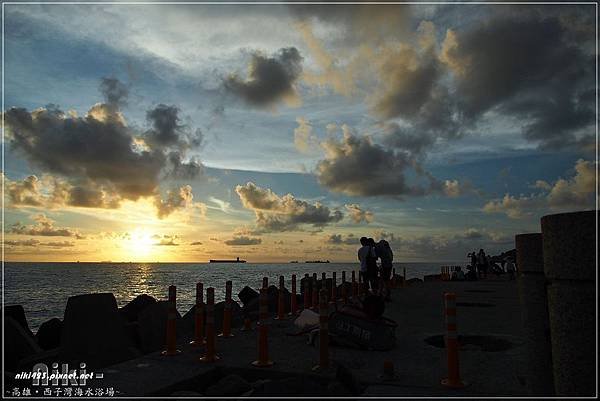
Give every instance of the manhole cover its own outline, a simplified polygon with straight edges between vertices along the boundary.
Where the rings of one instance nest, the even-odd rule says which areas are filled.
[[[493,307],[496,305],[490,303],[472,302],[458,302],[457,301],[456,306],[463,307],[478,307],[482,308]]]
[[[515,345],[506,339],[505,339],[490,335],[459,335],[458,338],[459,345],[462,347],[471,345],[478,347],[485,352],[497,352],[509,350]],[[445,348],[444,335],[434,335],[425,339],[426,343],[438,348]]]

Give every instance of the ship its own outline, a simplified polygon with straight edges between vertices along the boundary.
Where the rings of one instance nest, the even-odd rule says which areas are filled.
[[[330,261],[329,260],[323,261],[319,260],[316,260],[312,261],[305,261],[305,263],[330,263]]]
[[[235,259],[211,259],[210,258],[209,263],[246,263],[246,260],[240,260],[239,256]]]

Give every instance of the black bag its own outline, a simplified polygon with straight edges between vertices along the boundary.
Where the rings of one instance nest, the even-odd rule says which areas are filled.
[[[352,343],[362,348],[373,350],[389,350],[393,348],[395,344],[395,331],[397,324],[393,321],[384,317],[380,317],[375,319],[369,319],[363,312],[358,309],[350,308],[343,308],[342,310],[334,312],[330,315],[329,326],[330,334],[339,338],[340,342]]]

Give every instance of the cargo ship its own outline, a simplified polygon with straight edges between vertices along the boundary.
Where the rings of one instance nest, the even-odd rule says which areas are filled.
[[[209,263],[246,263],[246,260],[240,260],[239,256],[235,259],[211,259],[210,258]]]

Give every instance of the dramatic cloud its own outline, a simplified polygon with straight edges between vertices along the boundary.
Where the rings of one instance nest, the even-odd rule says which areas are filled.
[[[224,241],[225,244],[231,246],[239,246],[258,245],[262,243],[262,239],[261,238],[242,236],[236,236],[231,239],[227,240]]]
[[[327,237],[327,241],[326,242],[330,244],[341,245],[351,245],[358,246],[360,245],[359,240],[358,238],[353,235],[355,234],[348,234],[345,239],[342,234],[331,234],[331,235]]]
[[[268,232],[275,231],[290,231],[302,229],[301,225],[312,225],[313,227],[320,228],[332,223],[338,222],[343,219],[343,214],[339,210],[333,211],[319,202],[313,204],[296,198],[290,194],[280,196],[274,193],[269,189],[264,189],[255,185],[254,183],[249,182],[245,185],[237,185],[236,191],[244,207],[254,211],[256,216],[256,221],[259,231]]]
[[[523,133],[526,139],[539,143],[543,147],[558,148],[576,143],[581,140],[581,135],[576,135],[579,129],[590,128],[594,120],[595,99],[594,92],[594,56],[585,52],[558,18],[528,14],[518,17],[490,19],[470,30],[460,31],[448,30],[442,48],[440,59],[453,71],[460,111],[466,119],[475,120],[488,110],[494,109],[509,116],[524,120]]]
[[[157,210],[158,217],[161,219],[166,217],[175,211],[193,208],[197,208],[200,212],[200,216],[204,216],[206,213],[206,206],[202,203],[193,201],[192,187],[189,184],[176,189],[167,190],[165,199],[158,195],[155,198],[155,206]]]
[[[351,219],[357,224],[363,222],[368,223],[372,222],[374,218],[374,214],[370,211],[365,210],[361,209],[360,205],[356,204],[346,204],[345,207]]]
[[[152,237],[158,241],[153,245],[160,246],[179,246],[180,244],[176,242],[179,238],[177,235],[156,235]]]
[[[534,186],[543,192],[535,194],[515,196],[507,194],[500,200],[492,200],[484,205],[483,210],[489,213],[505,213],[508,217],[517,219],[530,216],[535,213],[539,214],[548,209],[568,211],[568,210],[589,209],[593,208],[595,204],[595,195],[598,190],[596,183],[596,177],[597,163],[579,159],[575,164],[575,175],[569,179],[560,178],[553,185],[539,179]]]
[[[35,225],[24,225],[20,223],[16,223],[11,226],[9,230],[10,233],[23,235],[44,236],[52,236],[75,237],[80,240],[83,236],[76,231],[66,228],[60,228],[54,227],[55,221],[47,217],[43,214],[38,214],[33,218],[36,223]]]
[[[160,105],[149,112],[148,117],[152,122],[152,129],[144,134],[140,134],[128,127],[118,107],[125,101],[127,90],[123,85],[114,79],[105,78],[100,85],[107,102],[94,105],[83,118],[71,113],[66,113],[52,105],[29,112],[21,108],[13,108],[5,112],[6,134],[13,149],[24,155],[33,166],[57,177],[54,187],[55,193],[60,195],[64,204],[85,207],[117,207],[121,199],[136,200],[143,197],[156,197],[159,192],[160,179],[165,176],[182,178],[196,176],[202,172],[202,165],[195,161],[183,162],[183,147],[196,146],[201,140],[201,136],[192,136],[180,126],[177,107]],[[40,192],[40,187],[33,176],[20,183],[12,183],[9,187],[9,196],[14,205],[41,206],[50,196]],[[172,146],[180,149],[167,152],[167,148]],[[57,204],[60,199],[53,199]]]
[[[253,54],[249,67],[248,77],[244,79],[234,74],[229,76],[225,81],[225,86],[228,90],[237,95],[252,105],[263,107],[270,106],[280,100],[297,98],[295,84],[302,71],[302,58],[298,50],[294,47],[280,49],[274,56],[268,57],[257,52]]]
[[[35,247],[44,246],[56,248],[73,247],[75,246],[73,242],[69,241],[61,241],[43,242],[33,239],[29,239],[27,240],[5,240],[4,243],[6,246],[25,247]]]

